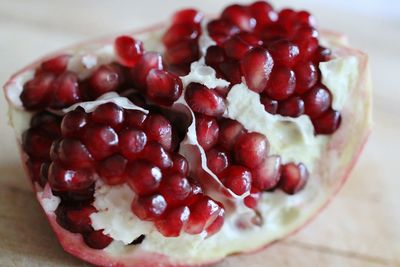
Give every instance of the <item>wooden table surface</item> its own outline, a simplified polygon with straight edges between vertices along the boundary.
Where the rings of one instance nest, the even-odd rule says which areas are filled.
[[[355,0],[338,0],[323,6],[319,0],[307,1],[303,4],[294,1],[275,1],[279,7],[289,3],[314,11],[322,26],[348,33],[353,44],[370,53],[374,85],[374,115],[375,127],[369,142],[349,181],[330,205],[310,224],[297,234],[257,254],[233,257],[216,266],[222,267],[233,266],[348,266],[353,267],[400,266],[400,165],[399,161],[400,143],[400,92],[399,84],[400,10],[399,1]],[[165,19],[175,8],[189,5],[201,7],[212,12],[221,9],[228,1],[211,1],[147,0],[143,3],[129,0],[109,1],[86,0],[82,1],[18,0],[0,0],[0,83],[4,83],[13,72],[38,57],[48,52],[85,39],[127,30]],[[6,114],[7,110],[4,98],[0,96],[0,266],[88,266],[78,260],[64,253],[51,232],[21,168],[12,131],[7,124]]]

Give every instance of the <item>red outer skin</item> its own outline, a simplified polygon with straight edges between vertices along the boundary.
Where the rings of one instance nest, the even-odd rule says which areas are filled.
[[[121,267],[133,267],[138,266],[145,267],[162,266],[166,267],[179,266],[183,267],[188,266],[198,266],[198,264],[194,265],[189,265],[177,264],[166,255],[152,253],[142,250],[139,244],[134,252],[125,257],[117,257],[105,254],[103,250],[92,249],[85,245],[81,235],[69,232],[60,226],[56,221],[56,217],[54,213],[47,213],[44,209],[40,196],[36,194],[38,201],[39,201],[52,229],[61,245],[66,252],[87,262],[98,266]],[[338,183],[337,187],[333,191],[332,195],[329,196],[326,201],[314,215],[310,218],[299,228],[287,234],[287,236],[281,239],[285,239],[295,234],[312,221],[316,217],[318,213],[324,209],[338,192],[346,181],[349,175],[357,161],[366,143],[371,130],[369,128],[365,135],[361,137],[362,141],[358,149],[357,153],[353,155],[351,163],[347,167],[345,173]],[[108,43],[112,41],[114,37],[108,37],[85,42],[60,50],[36,61],[14,74],[4,86],[4,92],[9,105],[13,105],[7,93],[10,84],[22,73],[33,68],[44,60],[52,57],[70,48],[83,46],[92,43]],[[324,31],[323,35],[333,40],[338,40],[338,44],[344,49],[353,53],[365,56],[363,52],[345,46],[340,42],[346,39],[344,35],[329,31]],[[129,33],[136,35],[157,30],[165,26],[165,24],[161,23],[153,26],[149,27]],[[272,245],[279,240],[276,240],[252,251],[248,251],[245,253],[255,253],[264,249]],[[18,139],[16,140],[19,146],[22,163],[26,162],[27,156],[22,149]],[[210,265],[223,260],[223,258],[218,260],[206,262],[201,262],[202,265]],[[27,175],[28,175],[27,165],[23,164]],[[37,192],[36,186],[32,184],[33,190]]]

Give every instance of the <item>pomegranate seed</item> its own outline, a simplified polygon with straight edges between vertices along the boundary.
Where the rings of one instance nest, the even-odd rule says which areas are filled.
[[[167,209],[167,205],[166,201],[162,195],[155,194],[157,195],[154,195],[145,197],[135,198],[132,203],[131,208],[134,214],[142,220],[148,221],[152,221],[157,219],[162,216],[166,209]]]
[[[217,46],[210,46],[207,50],[205,58],[205,62],[208,66],[212,66],[213,68],[217,68],[219,65],[220,64],[224,62],[226,58],[226,56],[223,49]]]
[[[157,166],[164,169],[166,168],[170,168],[171,167],[173,163],[171,158],[168,152],[159,144],[155,142],[149,142],[142,151],[140,156],[144,159],[151,162]]]
[[[299,47],[300,53],[300,58],[302,58],[304,60],[308,60],[311,55],[315,53],[318,48],[318,39],[312,37],[312,38],[305,36],[298,36],[294,41],[295,44]]]
[[[177,65],[184,64],[189,64],[195,61],[199,58],[199,51],[198,47],[197,42],[191,41],[187,41],[185,42],[179,42],[172,46],[168,48],[164,55],[164,57],[165,61],[169,64]]]
[[[327,111],[324,114],[317,118],[313,120],[312,120],[315,130],[316,134],[323,134],[328,135],[333,133],[339,128],[341,121],[341,116],[339,112],[331,109]]]
[[[138,63],[130,70],[130,76],[134,83],[137,88],[145,88],[146,84],[146,79],[148,74],[151,69],[156,69],[161,70],[163,69],[162,58],[160,54],[156,52],[147,52],[143,54]]]
[[[305,104],[303,100],[299,97],[292,97],[279,103],[278,113],[283,116],[295,117],[299,117],[300,115],[304,114],[305,106]]]
[[[74,191],[63,191],[61,192],[53,191],[53,193],[61,198],[62,202],[63,203],[67,205],[72,206],[88,205],[94,202],[94,193],[95,189],[94,182],[93,184],[86,188]]]
[[[224,223],[224,213],[225,213],[224,209],[221,209],[218,215],[212,224],[206,228],[207,236],[210,236],[218,232],[222,227]]]
[[[328,90],[325,86],[321,85],[316,85],[318,86],[313,87],[303,98],[305,106],[305,113],[310,116],[311,120],[318,117],[326,111],[328,110],[331,104],[332,99],[330,94]]]
[[[58,154],[57,158],[61,160],[65,164],[72,167],[76,168],[85,167],[90,167],[93,161],[92,157],[87,149],[80,141],[72,139],[63,139],[59,144],[57,149]]]
[[[180,96],[182,92],[182,83],[178,76],[175,75],[162,70],[153,69],[148,73],[147,78],[147,96],[153,101],[162,104],[170,105],[177,100]]]
[[[294,26],[296,22],[297,13],[294,11],[290,9],[284,9],[279,12],[279,14],[278,23],[285,29],[289,31],[294,28]]]
[[[255,209],[257,208],[258,202],[261,197],[261,192],[260,192],[256,189],[254,189],[252,188],[249,196],[245,197],[244,199],[244,203],[248,208]]]
[[[309,26],[305,26],[303,25],[297,29],[296,36],[295,34],[294,40],[298,40],[310,38],[318,38],[319,34],[317,30],[314,28]]]
[[[288,194],[294,194],[301,190],[304,187],[307,180],[309,176],[309,174],[306,167],[302,163],[298,164],[290,163],[282,166],[282,172],[279,186],[282,190]]]
[[[278,65],[289,67],[293,66],[296,62],[299,55],[299,48],[294,44],[286,40],[280,40],[272,43],[268,46],[270,52],[273,58],[275,63]]]
[[[195,40],[199,37],[199,32],[197,29],[196,25],[190,24],[175,24],[170,27],[163,36],[162,39],[164,45],[168,48],[169,48],[176,44],[180,42],[183,42]]]
[[[271,56],[266,49],[262,48],[255,48],[248,52],[244,57],[241,62],[241,69],[247,85],[250,89],[258,93],[262,92],[266,87],[271,74],[274,62]]]
[[[225,119],[220,122],[219,140],[219,144],[226,150],[231,151],[238,138],[244,133],[244,127],[238,122],[233,120]]]
[[[217,122],[214,118],[208,116],[200,115],[200,114],[196,116],[196,129],[197,139],[200,145],[206,150],[210,149],[212,147],[216,144],[218,140],[218,136],[219,128]]]
[[[45,134],[39,129],[31,128],[24,132],[22,138],[23,150],[31,157],[35,159],[46,160],[50,160],[50,150],[53,140],[52,138]]]
[[[148,116],[144,124],[144,127],[147,134],[148,140],[149,141],[155,141],[162,145],[166,150],[170,150],[172,145],[172,127],[170,123],[166,118],[161,115],[154,114],[149,116]]]
[[[241,30],[246,31],[252,31],[256,25],[256,20],[252,17],[250,15],[248,11],[244,6],[238,5],[231,5],[224,9],[221,15],[221,18],[229,21],[233,24],[239,27]]]
[[[249,6],[249,9],[252,15],[256,20],[257,22],[256,27],[257,31],[262,29],[266,26],[269,25],[277,20],[278,16],[278,14],[274,11],[272,6],[268,3],[263,1],[257,1]]]
[[[136,161],[129,164],[126,168],[125,175],[128,185],[140,196],[148,195],[154,193],[158,188],[160,184],[162,177],[161,170],[157,167],[146,161]]]
[[[204,196],[203,193],[204,193],[201,187],[195,180],[191,180],[191,192],[187,199],[185,201],[186,205],[191,205],[198,201]]]
[[[273,24],[263,28],[261,33],[260,34],[261,39],[264,41],[264,44],[267,44],[271,42],[286,38],[287,32],[286,34],[286,30],[279,25],[277,24]]]
[[[54,57],[42,62],[41,66],[41,70],[45,71],[43,72],[49,72],[58,75],[63,73],[67,68],[68,62],[71,56],[69,55],[61,55]]]
[[[287,99],[291,95],[292,95],[295,89],[296,81],[295,73],[291,69],[284,67],[276,67],[273,71],[268,84],[265,90],[269,97],[275,100],[282,100]]]
[[[115,91],[122,82],[122,75],[120,71],[116,65],[112,64],[108,65],[104,65],[95,70],[89,80],[90,87],[91,93],[94,97],[98,97],[108,92]]]
[[[77,74],[72,72],[65,72],[55,79],[52,83],[50,89],[53,95],[50,103],[50,107],[55,108],[61,108],[66,107],[79,101],[80,99],[80,95]]]
[[[108,184],[111,185],[121,184],[121,183],[125,182],[124,172],[128,161],[123,157],[121,155],[115,154],[101,161],[98,165],[97,170],[102,179]]]
[[[68,209],[66,210],[65,219],[65,223],[70,231],[76,233],[80,233],[87,232],[92,230],[90,215],[95,212],[96,212],[96,210],[93,206],[89,205],[72,209]]]
[[[167,202],[169,206],[175,206],[179,204],[190,195],[192,189],[190,184],[187,178],[183,177],[179,174],[171,174],[163,179],[160,189],[160,193],[163,195]]]
[[[82,135],[82,131],[87,124],[87,116],[83,109],[82,108],[78,108],[74,110],[67,113],[64,117],[61,124],[61,130],[64,137],[77,138],[78,138]]]
[[[142,42],[134,39],[134,38],[127,36],[121,36],[115,39],[114,47],[117,59],[119,63],[126,67],[133,67],[136,65],[140,58],[143,53],[143,46]]]
[[[317,48],[316,49],[316,55],[314,57],[314,61],[319,62],[324,62],[330,60],[332,55],[332,51],[330,49],[320,46]]]
[[[94,158],[96,160],[100,160],[105,158],[111,155],[117,151],[118,143],[118,136],[116,132],[111,127],[107,126],[94,126],[86,129],[83,137],[84,143]]]
[[[47,177],[47,172],[46,174],[46,178],[42,180],[41,179],[41,175],[42,165],[48,165],[46,164],[42,164],[42,161],[37,161],[29,159],[26,161],[26,165],[27,167],[29,172],[29,176],[31,179],[32,183],[37,182],[43,187],[46,183]]]
[[[175,13],[172,19],[172,23],[175,24],[198,24],[203,20],[204,16],[204,14],[194,9],[184,9]]]
[[[221,116],[225,110],[225,103],[223,98],[218,95],[215,91],[208,88],[200,84],[192,83],[187,86],[186,91],[185,98],[188,104],[192,109],[195,112],[210,116],[217,117]]]
[[[53,74],[44,73],[37,76],[33,79],[24,84],[22,94],[21,92],[20,98],[23,104],[26,109],[31,110],[39,108],[46,106],[49,100],[51,92],[51,85],[55,78]]]
[[[156,221],[155,225],[160,233],[167,237],[175,237],[179,236],[181,231],[184,227],[189,219],[190,213],[190,209],[186,206],[182,207],[180,207],[167,212],[163,218],[162,220]]]
[[[147,142],[147,137],[145,133],[143,131],[134,129],[128,129],[126,130],[125,130],[119,134],[119,145],[121,153],[123,156],[131,160],[137,159],[138,155],[144,148]]]
[[[297,20],[299,23],[308,25],[314,27],[316,26],[316,21],[315,19],[309,12],[305,11],[299,11],[297,14]]]
[[[244,42],[252,46],[259,46],[263,45],[262,39],[261,41],[256,35],[249,32],[241,32],[234,35],[234,37],[236,37],[243,41]]]
[[[297,65],[294,69],[296,77],[296,90],[295,88],[296,93],[301,94],[305,93],[306,92],[312,87],[316,84],[319,78],[319,73],[316,67],[313,63],[309,62],[302,62],[298,64]]]
[[[179,154],[174,154],[172,158],[173,160],[173,164],[172,168],[174,172],[175,171],[184,176],[187,176],[189,172],[189,166],[188,162],[184,157]]]
[[[53,114],[46,112],[42,112],[35,114],[32,118],[30,124],[31,128],[39,128],[47,134],[52,137],[56,138],[60,136],[61,136],[60,122],[60,118]]]
[[[268,153],[269,148],[269,144],[267,138],[263,135],[259,133],[253,132],[251,133],[246,133],[241,135],[237,140],[234,146],[234,151],[235,159],[238,163],[242,164],[247,167],[253,168],[259,165],[266,157]]]
[[[238,84],[242,82],[242,75],[239,62],[236,60],[232,59],[224,61],[220,64],[218,68],[223,75],[223,77],[227,80],[232,84]]]
[[[254,47],[253,46],[244,41],[240,38],[238,36],[234,36],[228,40],[223,44],[224,50],[227,56],[239,60],[250,50]]]
[[[278,156],[270,156],[265,159],[259,166],[252,170],[252,177],[253,185],[257,188],[263,191],[272,189],[277,186],[280,178],[281,162],[281,158]]]
[[[217,19],[219,20],[212,20],[212,21],[208,23],[207,28],[210,35],[217,43],[219,45],[226,41],[229,37],[241,31],[240,30],[237,26],[236,26],[229,22],[229,21],[221,19]]]
[[[137,127],[141,128],[147,117],[146,114],[141,111],[137,110],[125,110],[125,122],[124,120],[125,126],[129,127],[127,128],[133,127]]]
[[[263,94],[260,96],[260,100],[261,102],[264,106],[265,111],[270,113],[271,114],[276,114],[278,110],[278,101],[271,99],[267,96]]]
[[[218,203],[208,197],[204,196],[192,205],[190,207],[190,215],[189,220],[186,226],[185,231],[190,234],[198,234],[202,232],[202,231],[213,223],[222,209]]]
[[[106,103],[99,106],[95,109],[91,115],[91,119],[96,123],[99,124],[108,125],[112,127],[116,127],[123,123],[124,117],[124,113],[123,109],[115,104],[110,102],[111,103]]]
[[[218,174],[220,173],[228,167],[230,161],[228,153],[221,149],[215,148],[213,148],[206,152],[207,159],[207,163],[208,167],[213,173]]]
[[[58,191],[77,191],[82,190],[88,188],[92,184],[94,180],[94,176],[92,172],[88,169],[76,170],[69,169],[64,167],[61,163],[56,161],[51,164],[49,168],[48,180],[50,185],[53,190]]]
[[[242,195],[248,191],[250,190],[252,176],[250,171],[244,167],[237,165],[235,166],[230,166],[225,169],[220,175],[220,178],[226,187],[233,191],[234,193],[238,195]]]
[[[85,243],[91,248],[96,249],[103,249],[107,247],[113,240],[112,238],[104,234],[103,235],[103,230],[99,230],[91,232],[90,232],[83,234],[83,238]]]

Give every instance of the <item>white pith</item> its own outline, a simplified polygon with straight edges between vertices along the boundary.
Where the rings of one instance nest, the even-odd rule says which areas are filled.
[[[174,262],[197,263],[205,260],[212,261],[233,253],[253,250],[281,237],[302,225],[324,202],[334,180],[322,180],[322,177],[335,179],[335,175],[325,175],[327,173],[335,171],[335,166],[314,165],[323,156],[327,162],[335,162],[340,156],[334,151],[325,152],[333,137],[314,137],[311,121],[305,116],[295,119],[265,113],[257,95],[248,89],[244,83],[232,88],[227,98],[227,110],[224,116],[237,120],[243,124],[247,130],[265,134],[271,143],[271,152],[282,156],[284,162],[292,161],[305,163],[312,174],[304,190],[293,196],[289,196],[279,191],[263,194],[259,208],[265,223],[260,226],[250,224],[246,230],[238,230],[236,221],[250,219],[255,214],[243,205],[233,213],[227,213],[223,228],[213,236],[206,238],[204,234],[196,235],[181,234],[178,238],[164,238],[151,223],[141,221],[132,214],[130,208],[130,200],[135,194],[125,186],[111,187],[97,182],[95,207],[100,211],[91,216],[93,227],[97,229],[104,229],[115,241],[104,250],[111,255],[128,255],[139,246],[125,246],[142,234],[146,234],[146,239],[140,246],[141,250],[168,255]],[[333,94],[333,107],[340,111],[345,104],[358,79],[358,62],[356,57],[350,56],[319,64],[323,81]],[[113,61],[113,51],[105,46],[94,49],[90,47],[83,50],[91,52],[77,53],[78,57],[69,63],[70,70],[79,70],[85,78],[99,65]],[[24,83],[32,77],[33,71],[27,71],[18,77],[9,92],[14,92],[9,96],[14,105],[10,110],[11,121],[19,138],[24,130],[29,126],[29,115],[21,110],[21,104],[18,97]],[[207,74],[208,69],[201,60],[193,64],[193,72],[183,79],[186,85],[192,81],[202,83],[209,87],[224,86],[227,82],[215,78],[215,74],[207,75],[206,79],[201,79],[201,75]],[[147,39],[140,37],[144,41],[146,48],[159,46],[159,35],[157,32]],[[47,194],[43,199],[48,199],[49,205],[45,209],[52,213],[58,198]],[[195,139],[193,128],[186,141],[191,142]],[[281,142],[283,136],[287,142],[290,135],[293,143]],[[203,51],[208,42],[201,42]],[[98,59],[96,56],[98,50],[101,55]],[[121,203],[126,199],[126,204]],[[324,175],[319,174],[324,171]]]

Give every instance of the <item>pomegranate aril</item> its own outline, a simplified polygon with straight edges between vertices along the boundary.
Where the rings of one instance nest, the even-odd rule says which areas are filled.
[[[270,156],[265,159],[259,166],[252,170],[252,182],[255,187],[263,191],[272,189],[276,187],[280,179],[281,162],[281,158],[278,156]]]
[[[58,191],[77,191],[85,189],[89,187],[94,181],[94,175],[92,170],[88,169],[79,169],[75,170],[73,169],[67,168],[57,161],[52,162],[49,168],[48,180],[50,185],[53,190]]]
[[[89,233],[84,233],[83,236],[84,241],[90,248],[97,249],[103,249],[107,247],[113,240],[112,238],[108,236],[103,233],[103,230],[96,230],[98,231],[87,232]]]
[[[99,163],[97,167],[97,171],[99,175],[107,184],[112,185],[120,184],[124,182],[125,182],[125,178],[124,174],[126,166],[128,162],[125,158],[120,155],[116,154],[105,159],[100,162]]]
[[[141,111],[137,110],[126,110],[124,111],[125,115],[124,125],[129,128],[132,127],[141,128],[147,117],[147,115]]]
[[[219,20],[213,20],[208,23],[207,28],[208,31],[211,37],[216,41],[218,45],[222,44],[225,41],[231,36],[241,31],[240,30],[237,26],[236,26],[229,22],[229,21],[221,19],[217,19]]]
[[[108,92],[115,91],[122,82],[122,75],[121,71],[118,66],[114,64],[104,65],[95,70],[89,80],[90,90],[91,95],[96,98]]]
[[[224,185],[231,190],[237,195],[242,195],[248,191],[250,190],[251,186],[252,176],[250,171],[244,167],[237,165],[233,165],[235,166],[230,166],[225,169],[219,176]]]
[[[317,85],[304,95],[303,98],[305,106],[305,113],[312,119],[316,118],[320,116],[326,111],[328,110],[330,106],[332,101],[330,93],[327,88],[322,85]]]
[[[254,132],[246,133],[241,135],[237,140],[234,146],[234,154],[236,162],[240,163],[249,168],[254,168],[260,164],[266,157],[268,153],[269,149],[269,144],[267,139],[264,135]]]
[[[233,36],[233,37],[226,41],[223,45],[225,53],[227,56],[235,59],[240,60],[247,52],[253,48],[253,46],[244,41],[240,38],[237,36]]]
[[[218,95],[215,91],[204,86],[200,84],[194,83],[190,83],[186,89],[185,98],[188,104],[192,109],[195,112],[210,116],[217,117],[221,116],[225,110],[225,103],[223,98]]]
[[[308,26],[303,26],[305,25],[301,26],[297,29],[296,34],[294,38],[294,40],[297,40],[311,38],[318,38],[319,34],[317,30],[315,28]]]
[[[289,163],[282,166],[281,177],[280,181],[279,186],[282,190],[288,194],[294,194],[301,190],[305,185],[309,175],[308,171],[304,164],[300,163],[300,164]]]
[[[316,134],[321,134],[328,135],[332,134],[339,128],[341,121],[341,116],[339,112],[331,109],[322,114],[320,117],[317,118],[312,120]]]
[[[260,97],[260,102],[263,104],[265,111],[269,112],[271,114],[276,114],[278,110],[278,101],[270,98],[264,94],[263,93]]]
[[[196,41],[186,41],[184,42],[179,42],[174,45],[169,47],[164,54],[164,58],[166,62],[166,63],[174,65],[187,64],[189,64],[195,61],[199,58],[199,49]]]
[[[192,234],[198,234],[200,233],[213,223],[219,214],[222,208],[218,203],[208,197],[204,196],[190,206],[190,215],[189,219],[185,228],[185,232]]]
[[[181,174],[175,173],[176,174],[171,174],[163,178],[162,183],[160,187],[160,192],[166,200],[169,206],[175,206],[179,204],[189,196],[191,192],[191,186],[187,178],[182,176]]]
[[[184,176],[187,176],[189,172],[189,166],[188,162],[184,157],[179,154],[174,154],[172,157],[173,164],[172,166],[172,170]]]
[[[112,127],[118,127],[124,120],[124,111],[122,108],[115,104],[110,102],[111,103],[106,103],[99,106],[91,113],[91,120],[98,124],[108,125]]]
[[[64,137],[78,138],[82,135],[82,131],[87,124],[87,115],[83,109],[82,108],[78,108],[74,110],[67,113],[64,117],[61,124],[61,131]]]
[[[52,83],[50,88],[52,96],[49,106],[56,109],[66,107],[79,101],[81,97],[79,90],[78,77],[76,73],[72,72],[65,72],[56,78]]]
[[[174,75],[163,70],[152,69],[148,74],[146,79],[147,81],[147,87],[146,92],[149,99],[153,101],[161,104],[170,105],[179,98],[182,92],[182,83],[178,76]]]
[[[255,209],[257,208],[258,202],[261,197],[261,192],[252,188],[250,193],[251,194],[244,198],[244,203],[248,208]]]
[[[23,133],[22,138],[22,146],[24,151],[31,157],[35,159],[46,160],[50,160],[50,149],[54,138],[52,138],[38,128],[31,128]]]
[[[199,10],[191,9],[184,9],[175,13],[172,19],[172,23],[175,24],[200,24],[204,17],[204,15],[203,13],[198,11]]]
[[[233,145],[235,144],[237,139],[245,132],[244,127],[238,122],[233,120],[225,119],[220,122],[219,140],[218,142],[225,150],[230,151],[233,149]]]
[[[86,167],[90,167],[93,161],[92,157],[87,149],[79,140],[71,139],[63,139],[58,143],[57,152],[53,153],[58,153],[58,157],[62,162],[68,166],[76,168]]]
[[[190,194],[185,201],[186,205],[191,205],[196,202],[200,200],[203,196],[203,191],[201,187],[195,180],[191,180],[191,192]]]
[[[65,217],[65,222],[64,222],[67,226],[69,230],[75,233],[79,233],[88,232],[92,230],[90,215],[95,212],[96,212],[96,210],[93,206],[89,205],[85,206],[76,208],[66,208]]]
[[[319,73],[315,65],[311,62],[301,62],[297,64],[297,65],[294,69],[294,70],[296,77],[296,88],[295,90],[297,94],[302,94],[308,91],[310,88],[316,84],[319,78]]]
[[[132,67],[136,65],[143,53],[143,46],[142,42],[134,39],[134,38],[127,36],[121,36],[117,38],[116,38],[114,43],[114,47],[116,54],[117,59],[119,63],[126,67]]]
[[[292,97],[279,103],[278,112],[280,115],[285,116],[294,117],[294,118],[304,114],[305,105],[303,100],[299,97]]]
[[[143,197],[135,198],[132,203],[131,208],[135,215],[141,219],[141,220],[150,221],[156,220],[162,216],[167,208],[167,203],[163,196],[158,194],[155,195]]]
[[[61,134],[60,126],[61,122],[60,118],[53,114],[48,112],[41,112],[36,114],[32,117],[30,125],[32,129],[37,127],[41,129],[41,131],[43,131],[50,136],[55,138],[60,136]]]
[[[235,34],[233,38],[237,38],[243,41],[243,42],[248,44],[252,46],[261,46],[263,43],[263,41],[258,38],[258,36],[252,33],[248,32],[240,32],[240,33]]]
[[[217,148],[213,148],[206,152],[207,161],[207,165],[208,167],[213,173],[218,174],[220,173],[227,168],[230,162],[229,155],[227,152],[221,149]]]
[[[168,120],[164,117],[161,115],[155,114],[151,114],[153,115],[148,116],[145,122],[144,123],[144,127],[146,134],[147,132],[148,141],[155,141],[162,145],[166,150],[170,150],[171,149],[172,141],[172,126]]]
[[[167,151],[159,144],[155,142],[149,142],[145,147],[141,153],[140,156],[141,158],[153,163],[154,164],[160,168],[167,169],[165,168],[170,168],[173,164],[171,157]]]
[[[272,71],[274,64],[274,62],[269,52],[265,49],[260,47],[261,48],[255,48],[248,52],[241,61],[241,69],[247,85],[250,89],[258,93],[262,92],[266,87]]]
[[[265,26],[275,22],[278,18],[278,14],[274,11],[272,6],[268,3],[264,1],[257,1],[250,5],[249,8],[250,12],[252,15],[256,20],[256,30],[260,30],[264,28]]]
[[[326,47],[320,46],[315,50],[317,50],[314,57],[314,61],[319,63],[320,62],[324,62],[330,60],[332,55],[332,51]]]
[[[158,231],[163,235],[167,237],[175,237],[179,236],[182,230],[185,226],[188,220],[189,220],[190,212],[189,208],[186,206],[182,207],[180,207],[167,212],[164,216],[163,219],[156,221],[155,225],[156,225]]]
[[[260,36],[264,43],[265,44],[271,43],[271,42],[279,40],[286,38],[287,33],[286,30],[279,25],[277,24],[272,24],[263,28],[261,34],[260,32]]]
[[[205,57],[205,62],[208,66],[212,66],[213,68],[217,68],[219,65],[220,64],[226,60],[226,56],[224,50],[218,46],[210,46],[207,50]]]
[[[286,99],[294,93],[295,88],[296,84],[296,80],[295,73],[290,69],[286,67],[276,67],[273,71],[268,83],[267,88],[266,86],[265,91],[269,97],[275,100],[282,100]]]
[[[217,143],[218,139],[219,128],[216,120],[212,117],[207,116],[198,114],[196,117],[196,129],[197,139],[199,143],[206,151],[212,147]]]
[[[229,81],[232,85],[241,83],[242,79],[242,75],[239,61],[238,61],[234,59],[230,59],[221,63],[218,67],[219,71],[220,71],[225,79]]]
[[[268,47],[269,51],[271,54],[274,60],[275,64],[284,66],[289,67],[293,66],[296,62],[299,56],[300,51],[297,45],[293,44],[293,43],[286,40],[281,40],[271,43]]]
[[[130,128],[123,131],[119,134],[119,147],[122,155],[128,159],[132,160],[137,159],[138,155],[144,148],[147,142],[147,137],[145,133],[143,131]]]
[[[224,9],[221,15],[221,18],[231,22],[233,24],[240,28],[241,30],[246,31],[251,31],[255,28],[256,24],[256,20],[250,15],[247,8],[243,6],[237,5],[231,5]]]
[[[163,69],[162,58],[160,54],[156,52],[147,52],[143,54],[138,63],[131,69],[130,70],[130,75],[133,82],[136,87],[142,89],[146,87],[146,79],[148,74],[151,69],[156,69],[161,70]]]
[[[311,57],[310,56],[314,54],[318,48],[318,38],[299,36],[292,41],[299,47],[300,53],[300,58],[303,60],[307,60]]]
[[[146,161],[137,160],[139,161],[130,162],[126,168],[125,174],[126,180],[128,184],[139,196],[143,196],[151,194],[155,192],[158,188],[160,184],[162,177],[161,169]]]
[[[289,31],[294,28],[293,26],[295,25],[296,21],[297,13],[294,11],[290,9],[284,9],[279,12],[278,24],[279,24],[285,29]]]
[[[108,126],[94,126],[90,127],[87,127],[83,136],[84,143],[88,149],[95,160],[100,160],[105,158],[111,155],[117,151],[118,145],[118,136],[114,129]]]
[[[42,161],[29,160],[29,158],[26,162],[26,165],[28,169],[29,175],[31,179],[32,183],[37,182],[42,186],[44,186],[45,185],[45,181],[43,184],[41,181],[41,171]]]
[[[62,73],[67,69],[68,61],[69,60],[71,56],[69,55],[61,55],[54,57],[42,62],[41,67],[41,69],[42,71],[52,73],[58,75]]]
[[[24,84],[22,94],[21,92],[20,98],[23,104],[26,109],[31,110],[45,107],[48,103],[50,99],[51,93],[51,85],[55,78],[53,74],[46,73],[42,73],[31,80]]]
[[[224,218],[225,210],[223,209],[221,209],[218,215],[212,224],[207,227],[206,229],[207,235],[208,237],[218,232],[222,227],[224,223]]]
[[[309,12],[305,11],[299,11],[298,13],[297,11],[296,19],[298,23],[308,25],[313,27],[316,26],[316,21],[315,19]]]
[[[192,24],[175,24],[170,27],[163,36],[162,39],[163,44],[168,48],[180,42],[195,40],[199,37],[199,33],[198,28],[196,25]]]

